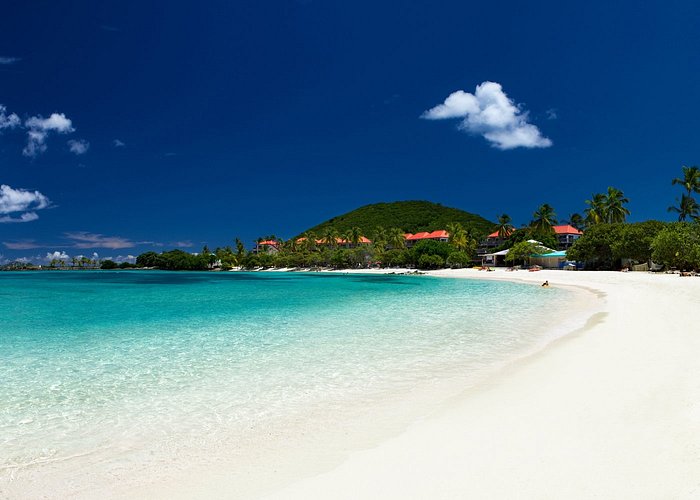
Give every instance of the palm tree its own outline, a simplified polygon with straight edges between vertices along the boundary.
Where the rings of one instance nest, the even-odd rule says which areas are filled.
[[[586,200],[585,203],[589,206],[585,210],[585,223],[589,226],[606,222],[608,220],[607,211],[607,197],[601,193],[597,193],[593,195],[591,200]]]
[[[682,178],[674,178],[672,181],[672,185],[681,184],[686,190],[689,197],[693,192],[700,193],[700,168],[693,166],[692,167],[682,166],[683,176]]]
[[[322,238],[323,242],[331,248],[335,248],[338,242],[339,234],[337,230],[332,226],[328,226],[325,230]]]
[[[613,187],[608,187],[605,205],[607,217],[607,222],[612,223],[622,223],[626,221],[626,216],[630,214],[630,212],[624,205],[630,201],[626,198],[625,199],[623,192]]]
[[[306,232],[303,236],[303,241],[302,245],[305,251],[311,252],[316,249],[316,242],[317,236],[312,232]]]
[[[510,235],[514,232],[515,228],[511,223],[512,220],[510,216],[506,214],[503,214],[498,217],[498,224],[496,228],[498,233],[498,237],[504,240],[510,237]]]
[[[585,222],[583,217],[579,214],[578,213],[574,213],[569,216],[569,225],[573,226],[575,228],[580,230],[585,226]]]
[[[386,247],[388,239],[387,233],[385,229],[381,226],[377,226],[374,231],[372,235],[373,244],[376,249],[381,251]]]
[[[245,255],[245,247],[242,241],[237,237],[235,239],[236,250],[237,248],[236,255],[236,262],[238,265],[242,265],[241,264]]]
[[[668,208],[668,212],[674,212],[678,213],[678,221],[685,221],[688,217],[696,220],[700,219],[700,206],[691,195],[683,194],[678,207],[672,206]]]
[[[363,238],[362,231],[359,227],[355,226],[348,230],[346,234],[346,241],[352,245],[355,246],[359,245]]]
[[[553,231],[552,227],[557,223],[556,215],[553,207],[545,203],[538,208],[533,214],[533,220],[531,223],[531,227],[535,234],[546,234]]]
[[[455,222],[447,224],[446,228],[448,235],[448,243],[453,244],[455,237],[460,237],[461,234],[466,233],[463,227],[459,222]]]
[[[405,247],[405,239],[404,232],[399,228],[394,227],[389,230],[388,237],[388,242],[392,247],[396,249],[400,249]]]

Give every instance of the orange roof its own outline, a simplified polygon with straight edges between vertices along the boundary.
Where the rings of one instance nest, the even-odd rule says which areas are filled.
[[[368,244],[372,241],[363,236],[361,236],[360,241],[360,243]],[[336,238],[336,243],[340,244],[344,244],[348,243],[348,241],[342,238]],[[314,241],[318,244],[326,244],[325,239],[318,239]],[[304,241],[307,239],[304,237],[300,237],[295,241],[300,242]]]
[[[559,226],[554,226],[553,228],[556,234],[574,234],[581,235],[584,233],[571,225],[557,225]]]
[[[567,234],[582,235],[583,232],[570,225],[557,225],[552,227],[556,234]],[[498,238],[498,231],[496,231],[488,235],[488,238]]]
[[[415,234],[407,233],[404,235],[406,240],[412,240],[410,241],[426,239],[445,238],[449,238],[449,233],[444,230],[437,230],[430,233],[426,232],[420,232]]]
[[[449,238],[449,234],[447,231],[443,230],[437,230],[430,233],[429,237],[432,238]]]
[[[418,240],[428,238],[429,233],[425,232],[419,232],[417,233],[406,237],[407,240]]]
[[[255,243],[258,245],[262,245],[277,246],[278,244],[278,242],[274,240],[264,240],[266,241],[262,241]]]

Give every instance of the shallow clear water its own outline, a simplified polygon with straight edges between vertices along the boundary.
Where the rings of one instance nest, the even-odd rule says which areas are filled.
[[[64,272],[0,273],[0,480],[17,477],[44,464],[101,451],[100,461],[121,461],[130,465],[167,460],[186,449],[235,435],[242,440],[255,440],[247,431],[268,423],[315,413],[332,414],[350,404],[370,405],[430,380],[476,371],[504,360],[536,343],[571,298],[570,292],[512,283],[403,276],[275,273],[177,273],[139,272]]]

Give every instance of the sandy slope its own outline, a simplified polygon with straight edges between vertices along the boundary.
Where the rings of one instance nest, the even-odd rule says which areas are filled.
[[[271,495],[275,498],[700,498],[700,278],[630,273],[540,271],[536,273],[499,271],[492,273],[463,270],[437,272],[433,274],[488,279],[513,279],[590,287],[604,293],[602,312],[591,318],[586,328],[557,341],[539,353],[512,365],[488,382],[465,393],[428,418],[413,425],[403,433],[370,449],[356,452],[332,471],[300,480]]]

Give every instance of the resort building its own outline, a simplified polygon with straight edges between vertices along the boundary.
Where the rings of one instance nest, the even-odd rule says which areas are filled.
[[[280,250],[280,242],[273,240],[265,240],[263,241],[256,241],[253,253],[257,254],[261,254],[265,253],[270,254],[277,254]]]
[[[576,240],[582,236],[583,232],[576,228],[570,225],[559,225],[553,227],[559,244],[559,250],[565,250],[571,247]]]
[[[449,238],[449,233],[444,230],[437,230],[432,232],[420,232],[415,234],[407,233],[404,235],[406,242],[406,247],[410,248],[414,245],[419,241],[424,240],[433,240],[437,241],[448,242]]]
[[[557,225],[552,227],[558,242],[558,250],[565,250],[571,247],[576,240],[584,233],[571,225]],[[486,239],[481,242],[477,251],[478,255],[483,255],[492,253],[494,249],[498,248],[505,243],[505,239],[500,237],[497,231],[488,235]]]

